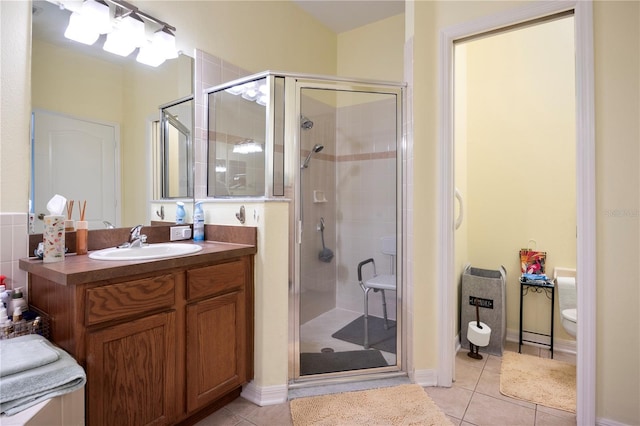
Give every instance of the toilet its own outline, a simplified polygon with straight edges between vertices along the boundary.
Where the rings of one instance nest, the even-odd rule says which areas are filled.
[[[575,269],[556,267],[553,276],[557,287],[559,308],[561,316],[561,323],[566,332],[575,338],[577,334],[577,306],[576,273]]]

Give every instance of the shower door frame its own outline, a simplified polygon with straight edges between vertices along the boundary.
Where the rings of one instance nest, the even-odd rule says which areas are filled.
[[[293,197],[290,210],[290,231],[289,246],[291,263],[289,270],[289,305],[289,388],[308,386],[323,383],[358,381],[407,375],[406,368],[407,343],[406,334],[407,313],[405,276],[406,266],[404,251],[404,233],[406,218],[406,198],[403,190],[406,186],[406,174],[403,166],[406,156],[406,144],[404,140],[406,84],[401,83],[344,79],[335,77],[291,75],[285,75],[285,133],[293,138],[293,143],[285,143],[286,175],[293,186],[291,193]],[[330,90],[336,92],[351,92],[396,95],[396,246],[397,250],[396,265],[396,296],[394,300],[397,308],[396,321],[397,333],[396,337],[397,351],[395,365],[370,369],[353,370],[304,376],[300,376],[300,286],[302,234],[302,224],[301,139],[300,117],[302,113],[301,108],[302,89]]]

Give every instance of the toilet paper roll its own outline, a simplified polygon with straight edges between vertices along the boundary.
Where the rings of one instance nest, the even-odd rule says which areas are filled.
[[[487,346],[490,340],[491,328],[483,322],[479,322],[482,328],[479,328],[476,321],[471,321],[468,325],[467,339],[473,344],[480,347]]]
[[[570,289],[575,288],[576,284],[576,282],[575,277],[557,277],[556,280],[557,280],[558,288],[566,288]]]
[[[61,215],[48,215],[44,217],[44,224],[43,241],[44,245],[43,262],[46,263],[51,263],[64,261],[65,249],[65,218]]]

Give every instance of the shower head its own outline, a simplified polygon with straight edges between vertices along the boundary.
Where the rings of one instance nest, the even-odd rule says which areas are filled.
[[[313,153],[317,153],[323,150],[324,146],[320,144],[315,144],[311,151],[309,153],[301,167],[301,169],[303,169],[308,168],[311,157]]]
[[[312,128],[314,124],[314,122],[307,117],[303,115],[300,118],[300,124],[302,129],[304,130],[308,130]]]

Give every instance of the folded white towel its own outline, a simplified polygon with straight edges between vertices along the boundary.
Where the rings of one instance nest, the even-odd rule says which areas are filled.
[[[60,359],[58,353],[48,345],[42,336],[34,335],[28,335],[0,341],[0,377],[2,377],[45,365]]]
[[[0,414],[13,415],[44,400],[71,392],[84,386],[86,382],[86,376],[84,371],[71,356],[64,351],[52,345],[41,336],[35,335],[25,336],[43,342],[58,354],[59,359],[41,366],[2,377],[0,381]],[[8,340],[0,341],[0,350],[2,350]]]

